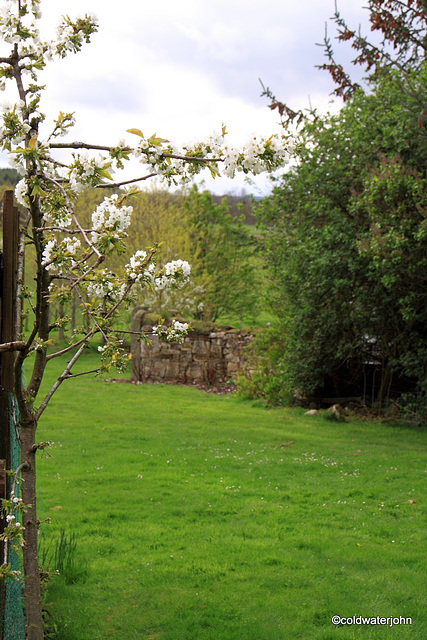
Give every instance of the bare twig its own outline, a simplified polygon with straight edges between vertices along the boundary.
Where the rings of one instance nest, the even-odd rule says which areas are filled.
[[[84,239],[87,244],[96,255],[100,258],[101,254],[91,242],[82,226],[80,224],[77,218],[71,205],[67,194],[65,190],[62,185],[52,178],[45,176],[46,179],[54,184],[60,189],[64,197],[65,203],[68,211]]]
[[[37,411],[35,415],[37,422],[46,408],[50,400],[63,381],[69,377],[70,377],[70,372],[72,368],[83,352],[86,346],[87,340],[80,345],[78,350],[71,359],[60,376],[55,382],[52,387],[46,395]]]
[[[86,334],[82,339],[73,343],[67,347],[57,352],[50,354],[46,356],[46,361],[48,361],[59,356],[61,356],[67,353],[71,350],[89,341],[97,331],[92,330]]]
[[[120,182],[107,184],[105,183],[97,185],[96,188],[116,188],[129,184],[146,180],[157,176],[159,174],[155,173],[151,173],[141,177],[124,181]]]
[[[91,370],[90,370],[73,374],[70,373],[67,377],[67,379],[75,378],[78,377],[85,375],[96,373],[98,373],[102,370],[99,368]]]

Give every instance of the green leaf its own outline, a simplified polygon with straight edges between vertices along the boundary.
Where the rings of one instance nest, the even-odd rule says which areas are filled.
[[[219,176],[219,172],[217,167],[214,165],[209,165],[208,167],[212,177],[215,179],[216,178]]]
[[[140,129],[132,128],[130,129],[129,129],[126,131],[132,134],[136,135],[142,138],[144,138],[144,136]]]
[[[109,171],[105,168],[99,170],[99,175],[109,180],[113,180],[113,179]]]
[[[149,138],[149,142],[153,145],[158,146],[164,143],[168,143],[170,141],[156,136],[156,134],[154,134]]]
[[[44,197],[46,194],[39,184],[35,184],[33,188],[31,193],[32,197],[38,197],[36,196]]]

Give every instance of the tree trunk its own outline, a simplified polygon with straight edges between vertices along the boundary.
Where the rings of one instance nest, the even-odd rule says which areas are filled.
[[[378,392],[377,398],[377,402],[380,413],[382,412],[383,405],[386,398],[388,399],[389,391],[391,383],[392,377],[392,369],[389,364],[385,364],[382,373],[380,388]]]
[[[63,342],[65,341],[65,334],[63,326],[60,326],[58,335],[58,339]],[[65,314],[64,308],[64,304],[60,302],[59,307],[59,316],[62,320]]]
[[[36,421],[33,417],[32,421],[26,421],[21,424],[22,460],[27,463],[22,472],[22,499],[28,510],[23,515],[24,538],[25,543],[23,550],[25,585],[26,640],[43,640],[44,636],[42,615],[41,596],[38,556],[38,531],[36,509],[36,449],[35,445]]]

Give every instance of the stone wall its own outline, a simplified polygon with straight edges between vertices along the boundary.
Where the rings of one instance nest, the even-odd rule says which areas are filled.
[[[243,367],[245,347],[251,342],[252,336],[247,333],[236,330],[216,330],[212,331],[190,331],[182,344],[164,342],[153,336],[151,345],[147,345],[134,334],[131,345],[132,359],[132,379],[139,381],[175,382],[195,384],[220,384],[236,378],[237,374]],[[144,331],[151,334],[151,326],[144,324],[145,311],[137,309],[133,312],[132,323],[132,331],[138,333]]]

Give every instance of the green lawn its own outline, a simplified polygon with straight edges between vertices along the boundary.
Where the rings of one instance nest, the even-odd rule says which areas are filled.
[[[358,638],[427,638],[425,566],[425,431],[392,424],[366,422],[334,423],[321,416],[304,416],[302,410],[273,410],[230,396],[214,396],[191,388],[160,385],[113,384],[96,378],[78,377],[63,384],[40,423],[40,440],[54,440],[50,458],[39,459],[39,517],[52,519],[52,524],[41,525],[41,551],[49,555],[61,532],[78,536],[73,566],[52,578],[46,596],[47,606],[60,629],[59,640],[264,640]],[[332,626],[331,616],[411,616],[412,626]],[[94,353],[86,355],[87,367],[93,368]]]

